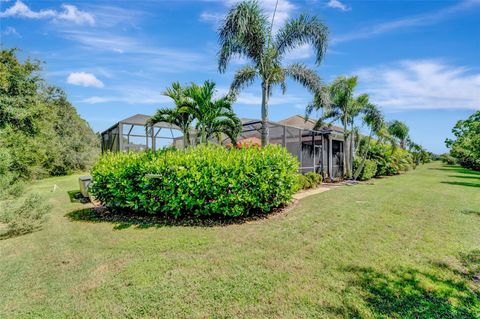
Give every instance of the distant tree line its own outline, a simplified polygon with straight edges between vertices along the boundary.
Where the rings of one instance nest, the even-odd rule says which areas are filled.
[[[0,51],[0,189],[4,189],[18,180],[32,179],[58,175],[63,175],[86,169],[97,159],[99,147],[99,138],[91,129],[86,121],[82,119],[68,100],[64,92],[59,88],[50,85],[41,77],[41,62],[28,59],[24,62],[18,61],[16,48]]]

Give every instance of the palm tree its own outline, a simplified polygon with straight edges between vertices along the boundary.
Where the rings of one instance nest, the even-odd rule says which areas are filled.
[[[384,118],[382,113],[378,107],[373,104],[369,103],[362,108],[363,117],[363,121],[370,129],[369,137],[368,137],[366,145],[362,155],[362,161],[357,169],[354,174],[354,179],[356,180],[360,174],[364,166],[370,149],[370,145],[373,134],[378,136],[382,134],[382,130],[384,127]]]
[[[273,86],[279,85],[284,93],[286,89],[285,81],[287,76],[298,82],[314,94],[319,94],[322,83],[316,72],[299,63],[283,67],[282,62],[283,56],[291,50],[305,44],[313,45],[316,55],[316,65],[320,64],[326,51],[328,31],[327,27],[315,17],[303,15],[289,21],[273,36],[272,32],[273,20],[269,23],[266,16],[259,7],[257,2],[248,0],[238,4],[231,9],[219,29],[219,38],[220,44],[218,69],[221,73],[225,72],[231,57],[244,57],[250,60],[251,64],[243,67],[236,72],[230,88],[232,96],[236,96],[240,90],[252,84],[257,78],[261,80],[262,94],[261,116],[262,124],[262,145],[267,145],[269,137],[268,124],[268,104],[272,91]]]
[[[181,86],[179,82],[174,82],[171,87],[166,89],[163,94],[164,95],[170,97],[174,101],[175,107],[173,108],[162,108],[157,110],[154,116],[150,118],[148,125],[153,125],[160,122],[164,122],[175,125],[182,131],[183,137],[183,143],[184,149],[190,145],[190,137],[191,125],[194,119],[193,115],[187,112],[181,110],[190,103],[185,94],[185,89]]]
[[[406,149],[406,145],[408,137],[409,131],[409,129],[407,125],[403,122],[396,120],[395,120],[388,123],[388,131],[394,138],[398,139],[398,140],[402,149]]]
[[[330,120],[330,122],[341,121],[344,131],[344,144],[350,136],[349,127],[349,123],[353,123],[354,119],[360,112],[359,107],[361,104],[365,104],[364,97],[359,101],[353,100],[353,92],[357,84],[357,77],[355,76],[350,77],[338,76],[328,88],[329,99],[327,105],[324,103],[325,99],[315,99],[313,104],[306,108],[307,118],[314,110],[325,109],[323,116],[318,121],[315,126],[315,128],[319,128],[324,124],[325,120]],[[351,176],[350,162],[346,155],[345,149],[344,147],[343,156],[343,174],[349,177]]]
[[[199,138],[200,143],[206,143],[212,138],[217,136],[218,140],[223,133],[231,139],[232,143],[236,143],[236,139],[241,131],[241,122],[234,112],[232,105],[232,100],[230,96],[224,96],[214,100],[215,88],[215,83],[206,80],[202,86],[193,83],[185,90],[185,94],[190,101],[179,110],[192,115],[196,121],[195,127]]]

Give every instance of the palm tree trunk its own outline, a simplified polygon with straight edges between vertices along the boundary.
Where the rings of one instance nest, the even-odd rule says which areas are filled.
[[[262,100],[261,115],[262,119],[261,138],[262,146],[264,146],[268,145],[269,136],[268,117],[268,106],[269,92],[269,88],[268,83],[264,82],[262,84]]]
[[[353,167],[354,153],[353,155],[354,147],[354,137],[353,130],[354,126],[353,125],[353,120],[351,124],[350,142],[349,161],[349,168],[348,166],[349,178],[353,177],[352,176],[353,171]]]
[[[343,154],[343,176],[347,176],[347,167],[348,165],[346,153],[346,144],[348,136],[347,127],[347,123],[346,116],[344,116],[342,121],[344,132]]]

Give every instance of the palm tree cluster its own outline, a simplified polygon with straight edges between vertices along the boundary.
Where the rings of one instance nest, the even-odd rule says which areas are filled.
[[[177,126],[183,132],[183,146],[187,147],[192,144],[192,134],[195,138],[195,144],[204,143],[215,139],[219,142],[223,136],[227,136],[231,141],[235,143],[237,137],[241,131],[241,122],[233,110],[233,99],[227,95],[214,99],[215,91],[215,83],[206,80],[202,86],[193,83],[187,87],[182,87],[179,82],[174,82],[171,87],[165,90],[164,95],[170,97],[174,103],[174,108],[160,108],[149,121],[148,125],[153,125],[160,122],[166,122]]]
[[[220,44],[218,68],[221,73],[225,72],[230,60],[234,57],[247,58],[251,63],[237,70],[230,88],[231,95],[235,96],[244,88],[250,85],[257,79],[261,80],[262,100],[261,107],[262,135],[262,145],[268,144],[269,135],[268,126],[268,110],[269,100],[274,86],[279,86],[284,93],[286,89],[286,78],[288,77],[299,83],[306,88],[320,100],[322,95],[322,81],[315,71],[300,63],[284,66],[282,62],[288,52],[303,45],[311,45],[315,52],[317,66],[321,62],[325,54],[327,47],[328,28],[314,16],[302,14],[298,18],[289,20],[274,35],[272,31],[274,15],[270,22],[257,2],[248,0],[237,4],[229,11],[219,30],[219,36]]]

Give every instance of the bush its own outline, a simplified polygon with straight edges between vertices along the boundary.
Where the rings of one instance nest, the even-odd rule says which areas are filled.
[[[374,160],[366,159],[358,177],[358,179],[363,181],[368,180],[372,178],[376,175],[377,171],[377,165],[375,161]],[[356,171],[360,166],[362,162],[362,158],[355,158],[354,161],[354,170],[356,173]]]
[[[442,154],[440,157],[441,161],[446,164],[451,165],[457,164],[456,163],[456,159],[452,156],[450,154],[446,153],[447,154]]]
[[[308,189],[316,187],[321,184],[322,180],[322,175],[319,174],[314,172],[309,172],[304,175],[300,174],[297,174],[297,189]]]
[[[216,145],[208,145],[184,150],[165,150],[156,152],[104,154],[92,170],[92,184],[91,191],[94,196],[109,208],[177,217],[192,216],[221,216],[236,217],[269,212],[274,208],[290,201],[297,185],[298,161],[286,149],[276,145],[270,145],[264,148],[253,148],[229,149]]]
[[[40,228],[42,224],[46,221],[47,215],[52,207],[48,204],[45,204],[42,198],[37,194],[29,194],[26,198],[8,203],[2,209],[3,211],[0,217],[0,221],[7,224],[8,228],[7,233],[2,235],[15,236],[29,233]]]

